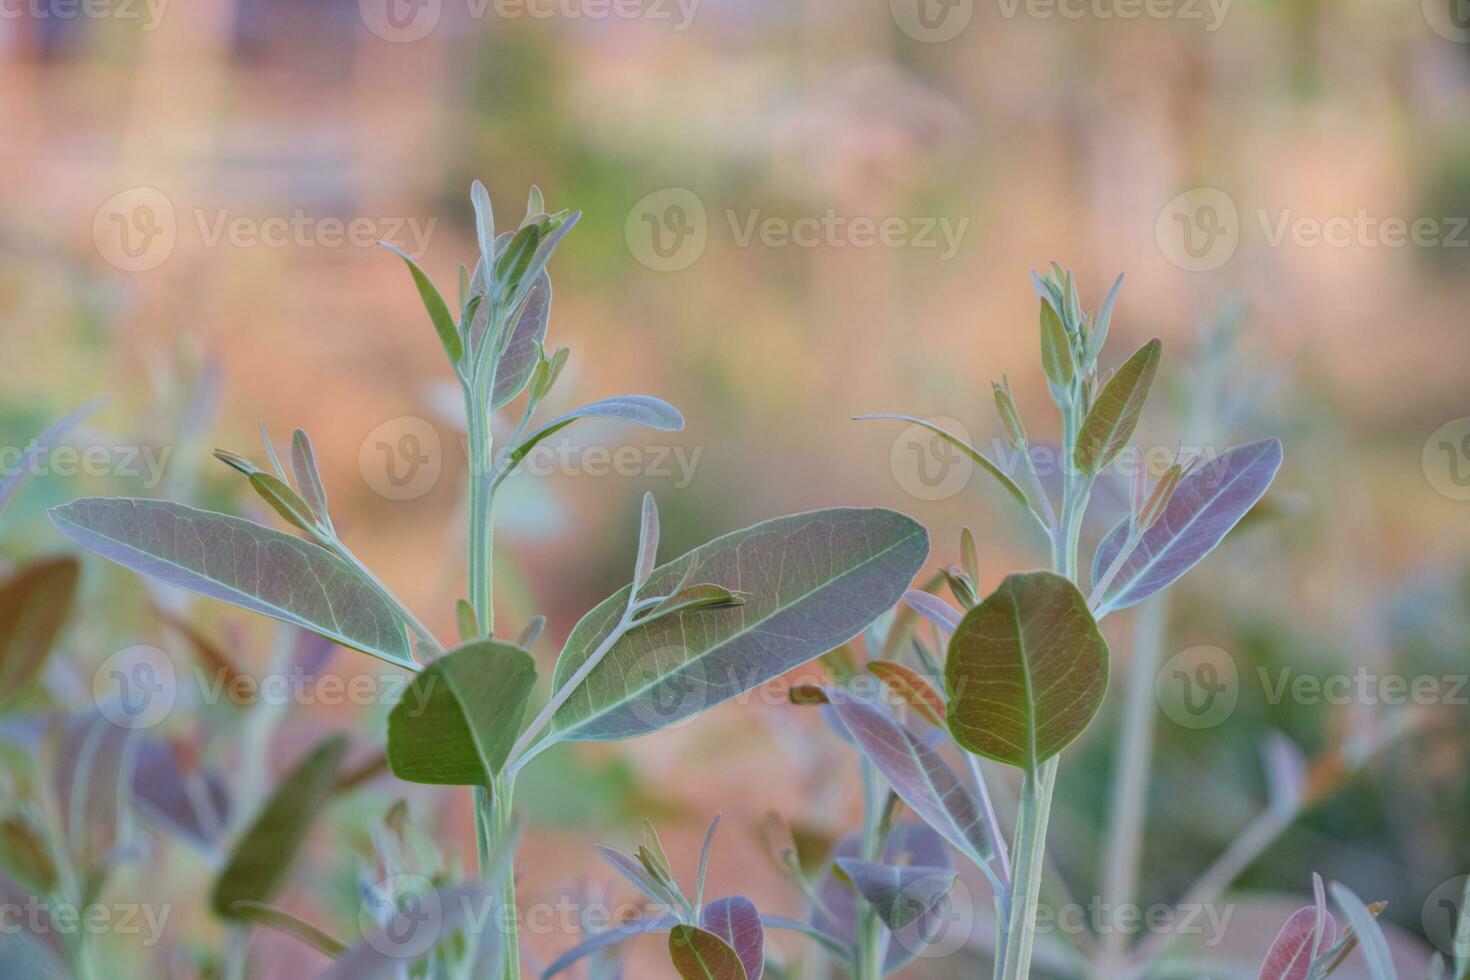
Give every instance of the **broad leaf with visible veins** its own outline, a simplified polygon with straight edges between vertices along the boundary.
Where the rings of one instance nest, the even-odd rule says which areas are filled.
[[[688,925],[678,925],[672,929],[668,943],[671,959],[682,980],[749,980],[741,958],[724,939],[705,929]]]
[[[858,891],[890,929],[897,932],[931,911],[950,890],[957,878],[956,872],[947,868],[916,865],[897,866],[839,856],[835,862]]]
[[[536,677],[534,658],[520,647],[492,640],[470,642],[437,659],[416,676],[389,716],[387,755],[393,773],[402,779],[425,784],[489,786],[503,765],[516,736]]]
[[[1282,445],[1278,439],[1268,439],[1238,447],[1200,465],[1179,483],[1160,518],[1144,535],[1117,572],[1100,604],[1099,613],[1121,609],[1135,604],[1169,586],[1210,553],[1266,492],[1282,463]],[[1129,528],[1126,520],[1112,529],[1099,545],[1093,561],[1093,579],[1096,583],[1106,572],[1126,542]]]
[[[1074,452],[1074,462],[1082,472],[1093,473],[1108,466],[1127,445],[1132,436],[1151,389],[1160,359],[1161,342],[1154,338],[1125,362],[1100,393],[1089,411],[1079,432]]]
[[[125,567],[168,584],[288,622],[403,667],[414,669],[406,627],[396,612],[350,565],[317,545],[244,519],[165,501],[128,498],[84,498],[51,510],[51,519],[61,533],[79,545]]]
[[[966,750],[1030,771],[1075,740],[1097,714],[1108,686],[1109,650],[1080,592],[1070,581],[1049,571],[1009,575],[992,594],[966,614],[950,642],[946,671],[949,729],[956,742]]]
[[[735,896],[717,900],[708,904],[701,913],[700,920],[701,927],[723,939],[736,953],[744,967],[748,980],[762,980],[764,965],[764,929],[758,909],[748,898]]]
[[[742,606],[690,609],[635,626],[620,638],[554,716],[554,726],[563,738],[585,741],[624,738],[655,731],[738,695],[852,639],[899,599],[928,554],[926,530],[910,519],[890,510],[838,508],[779,518],[721,537],[653,571],[641,595],[667,594],[687,578],[746,594]],[[627,587],[594,608],[573,628],[557,664],[554,687],[559,690],[614,631],[628,603]]]
[[[1290,916],[1272,943],[1258,976],[1258,980],[1305,980],[1313,957],[1329,949],[1335,943],[1337,932],[1336,921],[1330,913],[1324,911],[1321,935],[1314,944],[1318,909],[1314,906],[1308,906],[1298,910]]]

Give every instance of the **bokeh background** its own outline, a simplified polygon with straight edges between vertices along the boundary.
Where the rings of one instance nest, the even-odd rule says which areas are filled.
[[[1378,900],[1405,976],[1420,976],[1432,946],[1435,889],[1470,870],[1470,666],[1466,532],[1470,508],[1470,333],[1470,27],[1448,0],[1324,4],[1311,0],[1086,0],[683,0],[194,0],[0,3],[0,444],[16,446],[82,401],[108,399],[77,440],[115,449],[98,473],[43,472],[0,525],[0,549],[9,561],[64,548],[43,510],[82,493],[165,495],[266,519],[210,448],[260,455],[258,419],[283,443],[297,425],[312,433],[345,539],[444,636],[462,590],[464,457],[450,373],[406,273],[378,238],[405,247],[452,296],[456,264],[473,256],[469,181],[483,179],[505,224],[518,218],[530,185],[585,216],[556,256],[550,342],[573,350],[556,398],[569,405],[629,390],[661,395],[689,420],[678,436],[584,423],[538,476],[517,479],[498,519],[499,617],[516,625],[544,612],[543,677],[578,615],[627,580],[643,490],[658,495],[667,555],[768,516],[832,504],[891,505],[930,525],[936,563],[955,561],[960,527],[975,528],[988,590],[1008,571],[1045,564],[1044,547],[986,477],[897,425],[849,419],[886,410],[951,420],[988,450],[998,435],[988,382],[1008,374],[1034,438],[1057,437],[1038,362],[1031,268],[1072,267],[1088,309],[1125,272],[1107,362],[1161,336],[1166,380],[1140,430],[1155,458],[1280,434],[1288,460],[1267,506],[1174,593],[1161,658],[1206,645],[1233,674],[1234,708],[1203,728],[1178,723],[1161,693],[1137,902],[1175,902],[1268,804],[1262,745],[1282,733],[1300,750],[1306,801],[1230,875],[1231,928],[1199,976],[1251,975],[1284,913],[1308,901],[1313,869]],[[719,708],[687,726],[629,744],[559,750],[526,776],[518,799],[531,823],[521,868],[524,903],[621,887],[591,843],[631,844],[641,817],[653,818],[684,875],[710,816],[723,811],[711,891],[748,893],[770,912],[801,916],[804,900],[768,856],[759,827],[768,808],[787,816],[811,861],[860,820],[856,763],[821,723],[769,696]],[[380,779],[333,807],[284,903],[350,933],[367,827],[401,794],[444,845],[473,855],[468,797]],[[1051,848],[1075,896],[1098,895],[1135,613],[1109,619],[1117,681],[1099,722],[1065,760]],[[140,830],[150,843],[110,889],[176,909],[157,948],[104,939],[119,976],[191,975],[222,941],[204,906],[208,860]],[[134,576],[88,561],[84,605],[47,684],[84,702],[95,668],[114,651],[142,642],[190,658]],[[295,706],[269,745],[278,771],[326,729],[349,727],[362,754],[381,742],[386,706]],[[185,609],[248,669],[265,670],[273,633],[249,617],[200,601]],[[229,769],[241,720],[219,708],[167,718],[160,730],[184,738],[209,723],[208,760]],[[260,932],[251,946],[255,976],[306,976],[322,963],[298,945]],[[1274,695],[1282,675],[1370,678],[1343,697]],[[908,968],[913,978],[975,976],[984,951],[967,948]],[[669,977],[656,939],[635,946],[630,977]],[[1383,677],[1431,678],[1436,695],[1395,705]],[[798,938],[780,936],[777,948],[804,976],[823,975]],[[577,937],[554,929],[529,941],[543,964]],[[123,464],[125,445],[167,460],[153,476]],[[373,669],[344,651],[332,671]]]

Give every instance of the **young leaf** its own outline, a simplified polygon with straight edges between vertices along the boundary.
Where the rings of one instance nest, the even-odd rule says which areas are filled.
[[[1060,317],[1049,301],[1043,300],[1040,305],[1041,356],[1043,369],[1048,382],[1058,391],[1067,391],[1075,378],[1075,364],[1070,345],[1070,339]]]
[[[388,759],[395,776],[413,782],[446,785],[478,785],[488,787],[499,772],[514,741],[536,677],[534,659],[522,648],[491,640],[471,642],[435,660],[417,675],[388,717]]]
[[[1178,485],[1160,517],[1128,555],[1100,603],[1099,614],[1131,606],[1169,586],[1210,553],[1268,489],[1282,462],[1282,446],[1278,439],[1268,439],[1232,449],[1190,473]],[[1129,536],[1126,520],[1112,529],[1099,545],[1093,563],[1094,579],[1100,578],[1111,565]]]
[[[1078,737],[1098,712],[1107,689],[1109,650],[1080,592],[1069,580],[1048,571],[1008,576],[996,591],[967,613],[951,639],[945,673],[949,696],[948,723],[952,737],[964,749],[1031,772]]]
[[[680,924],[671,929],[668,945],[672,962],[682,980],[748,980],[748,976],[740,956],[724,939],[702,928]]]
[[[38,673],[55,644],[56,639],[71,610],[81,568],[75,558],[64,556],[35,561],[21,568],[0,586],[0,707],[13,700]]]
[[[292,448],[292,464],[297,486],[318,523],[324,527],[330,526],[327,496],[310,439],[303,430],[298,429],[293,433]]]
[[[528,650],[541,637],[546,625],[546,617],[538,614],[529,621],[518,636],[515,645]]]
[[[1001,484],[1004,489],[1016,500],[1030,511],[1030,503],[1026,495],[1015,482],[998,466],[981,452],[948,431],[922,419],[900,414],[872,414],[854,417],[858,420],[896,420],[919,426],[941,437],[963,453]]]
[[[252,461],[245,457],[225,450],[217,449],[213,452],[214,457],[228,465],[248,478],[261,471]]]
[[[347,646],[409,669],[417,669],[409,649],[407,629],[395,610],[349,565],[317,545],[249,521],[165,501],[124,498],[84,498],[50,511],[52,522],[65,537],[104,558],[168,584],[300,626]]]
[[[1095,361],[1104,347],[1109,331],[1113,310],[1124,279],[1121,273],[1110,288],[1098,310],[1088,349],[1088,361]]]
[[[323,740],[282,779],[251,825],[236,843],[226,865],[215,881],[211,894],[211,907],[222,919],[240,918],[233,905],[238,901],[268,903],[282,885],[293,866],[312,822],[330,796],[347,743],[345,736],[333,735]]]
[[[250,486],[287,522],[314,537],[319,536],[314,515],[304,499],[300,496],[285,482],[267,473],[257,472],[249,477]]]
[[[247,900],[237,900],[232,907],[238,920],[265,927],[295,938],[331,958],[341,956],[347,948],[345,944],[318,927],[291,913],[269,904]]]
[[[1155,339],[1148,342],[1123,364],[1104,388],[1090,409],[1078,435],[1074,453],[1074,464],[1084,473],[1092,474],[1107,467],[1129,443],[1153,384],[1160,358],[1161,342]]]
[[[460,598],[456,604],[456,616],[457,630],[462,643],[468,643],[481,637],[481,631],[477,615],[473,606],[466,599]]]
[[[720,814],[716,813],[708,828],[700,849],[698,860],[696,878],[696,893],[695,904],[696,908],[702,908],[704,903],[704,892],[708,866],[715,834],[720,821]]]
[[[410,272],[425,308],[443,347],[452,365],[459,365],[464,353],[463,342],[454,319],[438,289],[412,258],[396,246],[382,242],[403,260]]]
[[[657,506],[652,492],[644,494],[642,506],[639,544],[633,579],[633,592],[636,596],[656,566],[660,527]]]
[[[961,852],[977,864],[983,864],[992,857],[992,849],[983,829],[980,808],[962,781],[942,759],[882,708],[859,699],[842,689],[826,688],[824,692],[835,713],[868,760],[876,767],[896,793],[913,811]]]
[[[682,911],[684,906],[670,886],[656,877],[639,861],[615,849],[598,844],[594,845],[596,852],[627,880],[654,900],[672,911],[677,910]]]
[[[70,430],[95,413],[102,403],[98,400],[84,404],[47,428],[29,445],[14,468],[7,472],[0,471],[0,514],[3,512],[32,469],[31,463],[43,453],[54,447],[55,443]]]
[[[685,423],[683,417],[673,406],[656,397],[641,395],[625,395],[602,400],[582,406],[556,419],[529,436],[510,451],[506,472],[520,462],[537,444],[580,418],[597,417],[629,421],[662,431],[680,431]]]
[[[1343,911],[1366,961],[1371,980],[1397,980],[1397,975],[1386,939],[1376,920],[1376,915],[1347,887],[1334,881],[1329,887],[1332,897]]]
[[[517,311],[514,326],[508,328],[508,336],[503,339],[505,346],[496,364],[496,373],[491,399],[491,409],[500,408],[518,395],[531,378],[540,359],[548,324],[552,298],[550,279],[544,273],[531,285]],[[472,301],[478,304],[469,316],[469,335],[477,343],[488,334],[493,305],[485,294],[483,275],[478,265],[471,286]]]
[[[869,663],[867,668],[927,722],[941,729],[945,727],[946,705],[943,696],[924,678],[912,669],[902,664],[880,659]]]
[[[764,968],[764,930],[757,907],[748,898],[736,896],[717,900],[704,909],[700,918],[700,926],[721,939],[736,952],[749,980],[761,980]]]
[[[980,566],[976,542],[972,530],[968,526],[962,529],[960,547],[963,567],[973,586],[978,589],[980,585]]]
[[[495,253],[494,245],[496,237],[492,203],[489,195],[483,184],[478,179],[472,182],[471,193],[472,205],[475,213],[477,236],[482,257],[487,260],[493,260]]]
[[[907,605],[941,630],[947,633],[953,633],[961,620],[962,614],[943,599],[930,593],[918,590],[909,590],[904,596],[904,600]]]
[[[958,877],[952,869],[917,866],[899,867],[851,858],[838,858],[835,862],[862,896],[875,910],[884,923],[895,932],[903,929],[923,915],[929,913],[950,890]]]
[[[928,538],[920,524],[889,510],[837,508],[778,518],[716,539],[653,571],[645,590],[653,596],[681,581],[693,569],[712,584],[751,594],[744,604],[723,609],[700,609],[673,613],[636,625],[620,637],[554,716],[554,726],[564,739],[593,740],[625,738],[654,731],[727,700],[847,642],[896,602],[927,556]],[[628,587],[592,609],[574,628],[557,663],[554,687],[558,691],[618,628],[628,601]]]
[[[1287,920],[1271,945],[1258,975],[1258,980],[1306,980],[1313,959],[1329,949],[1335,941],[1337,932],[1335,919],[1329,913],[1325,916],[1320,936],[1316,935],[1318,913],[1315,906],[1307,906],[1293,913]]]

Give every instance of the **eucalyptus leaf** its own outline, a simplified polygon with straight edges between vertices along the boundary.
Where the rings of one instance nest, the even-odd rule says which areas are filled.
[[[703,928],[681,924],[671,930],[668,943],[671,961],[682,980],[748,980],[748,975],[739,954],[721,937]]]
[[[1265,493],[1283,462],[1281,441],[1273,438],[1235,448],[1201,465],[1179,482],[1158,520],[1145,533],[1126,558],[1100,601],[1099,613],[1126,608],[1166,588],[1207,556]],[[1093,565],[1094,582],[1100,580],[1129,539],[1127,521],[1115,526],[1097,547]]]
[[[407,629],[397,613],[354,568],[317,545],[246,520],[165,501],[125,498],[84,498],[50,511],[51,519],[62,535],[104,558],[168,584],[288,622],[405,668],[416,669],[409,647]]]
[[[534,432],[509,452],[507,472],[516,465],[540,442],[581,418],[598,417],[632,422],[662,431],[680,431],[685,423],[683,417],[672,405],[656,397],[643,395],[622,395],[587,404],[563,415]]]
[[[849,641],[897,601],[927,556],[928,536],[919,524],[891,510],[838,508],[783,517],[720,537],[653,571],[644,590],[655,596],[687,578],[692,569],[707,583],[750,594],[741,606],[685,610],[635,625],[621,635],[554,716],[554,728],[564,738],[587,741],[626,738],[654,731],[721,703]],[[557,663],[554,687],[558,691],[621,625],[630,591],[625,588],[590,611],[573,629]]]
[[[0,585],[0,707],[14,700],[38,674],[51,652],[72,608],[80,573],[79,563],[70,555],[34,561],[20,568]]]
[[[1089,411],[1077,437],[1074,453],[1074,463],[1081,472],[1091,474],[1109,466],[1129,443],[1148,398],[1160,362],[1161,342],[1155,339],[1148,342],[1124,363],[1103,389]]]
[[[407,265],[424,306],[451,364],[458,366],[463,357],[464,351],[463,342],[454,319],[446,303],[438,289],[412,258],[399,248],[386,242],[381,242],[396,253]]]
[[[990,475],[1018,502],[1031,512],[1031,505],[1026,495],[1021,489],[1001,468],[982,453],[958,437],[944,429],[925,420],[907,415],[887,413],[857,416],[855,420],[896,420],[919,426],[941,437],[963,453]]]
[[[1069,580],[1050,571],[1009,575],[994,593],[967,613],[950,641],[946,670],[949,730],[957,743],[966,750],[1032,772],[1080,735],[1100,709],[1108,684],[1109,650],[1080,592]]]
[[[1344,914],[1360,948],[1372,980],[1397,980],[1397,974],[1387,941],[1374,915],[1360,899],[1346,886],[1333,881],[1329,887],[1332,897]]]
[[[315,516],[304,499],[284,481],[264,472],[257,472],[248,477],[252,488],[287,522],[314,537],[318,536]]]
[[[275,896],[294,866],[311,824],[331,795],[347,744],[345,736],[333,735],[320,742],[281,780],[252,823],[235,844],[224,868],[216,878],[210,897],[212,910],[222,918],[235,919],[240,917],[233,907],[236,901],[267,903]]]
[[[523,648],[492,640],[468,643],[436,659],[416,676],[388,717],[388,759],[395,776],[412,782],[445,785],[479,785],[489,788],[505,761],[519,728],[536,676],[534,659]]]
[[[300,493],[310,508],[318,523],[324,526],[330,526],[327,496],[311,441],[303,430],[298,429],[293,433],[292,448],[292,467]]]
[[[709,904],[701,913],[700,926],[725,941],[736,953],[749,980],[761,980],[764,970],[765,936],[760,914],[754,904],[748,898],[736,896],[717,900]]]
[[[1040,305],[1041,356],[1043,370],[1049,383],[1058,391],[1067,391],[1075,378],[1076,367],[1070,344],[1070,339],[1061,318],[1051,302],[1043,300]]]

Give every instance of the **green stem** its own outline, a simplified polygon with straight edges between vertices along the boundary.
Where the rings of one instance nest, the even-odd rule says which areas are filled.
[[[493,592],[493,488],[491,481],[493,461],[493,438],[488,415],[467,391],[466,404],[469,435],[470,480],[469,533],[467,561],[469,600],[476,613],[483,635],[493,637],[494,621]]]
[[[501,929],[502,959],[501,980],[521,980],[518,933],[518,916],[516,898],[514,862],[500,874],[498,916],[491,928]],[[501,776],[496,778],[492,792],[484,795],[491,811],[484,814],[488,836],[486,862],[505,845],[514,829],[512,818],[513,781]]]
[[[884,795],[884,787],[872,765],[864,761],[862,767],[864,803],[863,860],[876,863],[882,863],[883,841],[882,815]],[[881,924],[876,911],[870,903],[861,900],[858,904],[858,947],[857,980],[882,980],[883,955]]]
[[[1060,756],[1053,756],[1041,765],[1035,773],[1028,773],[1023,780],[1014,846],[1013,892],[1002,973],[1003,980],[1024,980],[1029,977],[1034,940],[1036,913],[1045,864],[1045,839]]]

